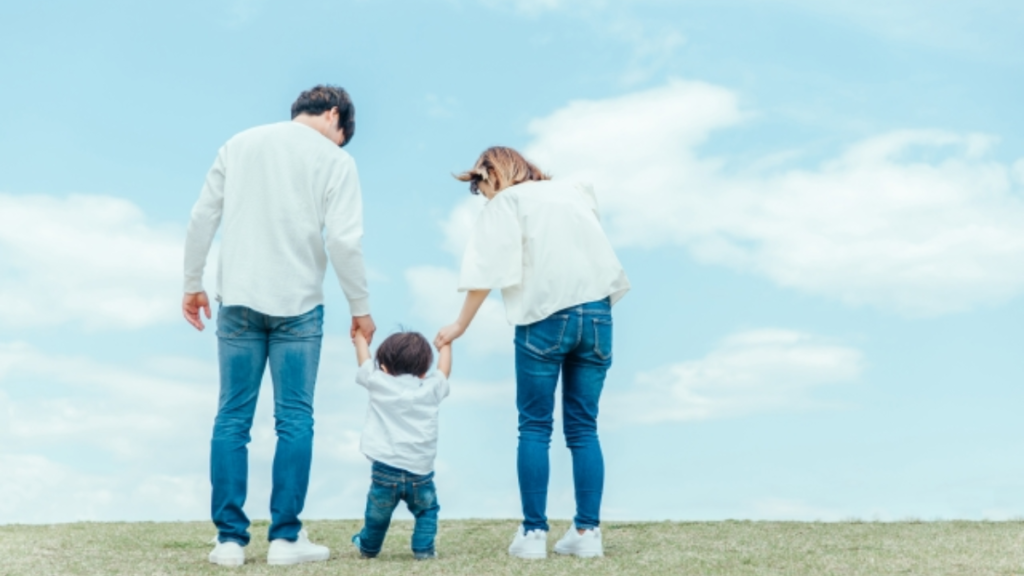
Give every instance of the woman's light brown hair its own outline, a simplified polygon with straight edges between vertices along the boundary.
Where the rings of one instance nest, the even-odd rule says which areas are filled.
[[[459,181],[470,182],[470,190],[474,195],[479,193],[478,185],[482,181],[487,181],[492,184],[496,192],[523,182],[530,181],[549,180],[550,177],[512,148],[496,146],[487,149],[481,154],[473,168],[455,176]]]

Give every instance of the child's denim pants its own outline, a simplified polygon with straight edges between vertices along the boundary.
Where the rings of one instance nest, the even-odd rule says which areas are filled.
[[[372,466],[372,482],[368,495],[363,529],[357,536],[360,550],[364,556],[373,557],[380,553],[394,510],[400,501],[405,501],[409,510],[415,516],[415,524],[411,544],[412,551],[417,557],[434,555],[435,549],[435,538],[437,531],[437,520],[439,509],[432,472],[425,475],[420,475],[375,461]]]

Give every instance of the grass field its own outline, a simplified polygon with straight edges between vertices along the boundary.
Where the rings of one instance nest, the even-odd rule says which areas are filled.
[[[240,569],[211,566],[206,558],[214,531],[209,523],[85,523],[44,526],[0,526],[0,575],[237,574],[485,575],[496,574],[524,575],[615,574],[670,575],[841,574],[922,574],[1024,574],[1024,522],[795,523],[790,522],[605,523],[604,530],[606,558],[586,560],[553,556],[540,562],[508,558],[506,548],[517,523],[509,521],[442,520],[436,561],[414,562],[408,549],[411,523],[395,522],[380,558],[362,561],[348,540],[361,523],[354,521],[312,521],[305,523],[314,541],[330,546],[333,554],[328,562],[277,568],[266,565],[266,521],[253,524],[254,543],[247,547],[247,564]],[[568,522],[553,523],[549,546],[565,531]]]

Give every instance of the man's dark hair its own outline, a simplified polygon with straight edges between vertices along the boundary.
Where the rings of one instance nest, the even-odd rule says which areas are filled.
[[[329,85],[318,85],[301,93],[290,109],[292,119],[301,114],[306,114],[318,116],[337,107],[339,112],[339,120],[338,127],[344,130],[345,139],[340,146],[345,146],[353,137],[355,130],[355,113],[354,106],[349,95],[343,88]]]
[[[410,374],[418,377],[425,374],[431,367],[433,360],[433,354],[430,344],[421,333],[409,331],[401,331],[387,337],[378,348],[376,354],[376,362],[379,367],[384,366],[390,375],[396,376]]]

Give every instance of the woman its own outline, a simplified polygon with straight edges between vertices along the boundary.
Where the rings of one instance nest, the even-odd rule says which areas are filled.
[[[491,289],[501,289],[509,322],[516,325],[515,354],[519,419],[518,474],[524,520],[508,550],[511,555],[524,558],[546,558],[548,528],[546,509],[549,469],[548,452],[552,430],[556,386],[561,371],[564,432],[572,457],[577,511],[572,526],[554,548],[557,553],[586,557],[603,556],[599,518],[604,476],[603,458],[597,434],[598,401],[612,358],[612,305],[630,289],[628,281],[599,223],[596,199],[590,187],[551,179],[512,148],[494,147],[484,151],[472,169],[456,177],[470,183],[470,192],[481,193],[489,200],[480,215],[464,255],[458,289],[467,293],[459,319],[439,332],[434,343],[440,347],[462,336]]]

